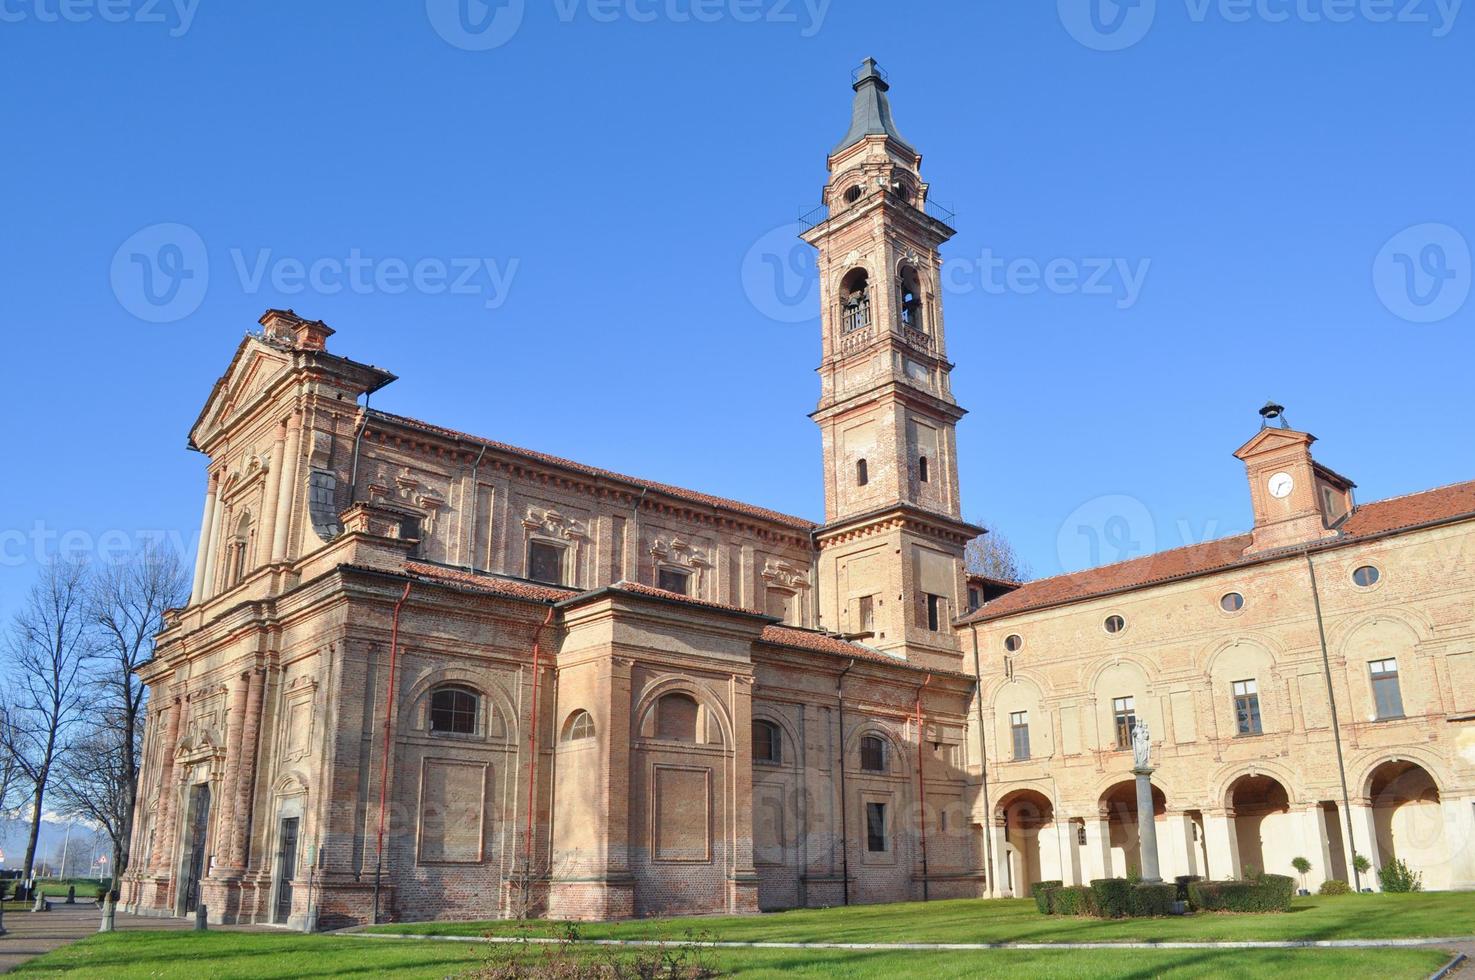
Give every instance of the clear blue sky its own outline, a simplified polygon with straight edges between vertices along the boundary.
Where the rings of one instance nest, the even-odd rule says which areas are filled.
[[[818,202],[826,154],[848,124],[850,70],[870,54],[889,72],[898,127],[921,150],[934,198],[958,210],[946,310],[957,399],[971,411],[958,432],[966,513],[1007,533],[1038,574],[1245,528],[1249,497],[1233,450],[1256,430],[1255,408],[1272,396],[1318,437],[1318,458],[1355,479],[1365,501],[1475,477],[1470,379],[1475,337],[1468,242],[1475,241],[1475,12],[1415,3],[1425,22],[1381,22],[1383,5],[1332,0],[1169,0],[1097,11],[1095,34],[1084,1],[906,4],[836,0],[819,15],[798,0],[704,0],[591,0],[515,3],[208,3],[195,7],[116,0],[113,24],[88,0],[62,17],[56,0],[5,0],[0,15],[0,76],[5,84],[0,282],[5,314],[5,479],[0,480],[0,613],[8,614],[36,571],[32,528],[103,547],[163,529],[192,544],[202,499],[203,459],[184,448],[187,430],[242,334],[267,306],[288,306],[335,326],[334,350],[400,374],[375,405],[587,462],[816,517],[822,513],[819,435],[806,416],[817,400],[818,306],[801,309],[811,266],[785,226]],[[133,253],[198,275],[142,287]],[[449,288],[466,259],[491,261],[467,281],[477,292]],[[334,276],[358,255],[367,266],[362,289]],[[1032,280],[1020,260],[1055,269],[1054,289]],[[294,279],[294,261],[329,275],[317,288]],[[401,289],[394,259],[429,278]],[[1129,296],[1119,270],[1145,274]],[[1114,272],[1083,289],[1103,259]]]

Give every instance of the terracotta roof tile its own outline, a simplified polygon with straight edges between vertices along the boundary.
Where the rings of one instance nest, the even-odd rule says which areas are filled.
[[[926,667],[892,656],[870,647],[828,633],[780,625],[770,625],[763,630],[761,641],[769,645],[803,650],[844,659],[851,659],[943,676],[952,676],[972,679],[972,675],[956,671]]]
[[[1168,581],[1279,558],[1295,548],[1246,556],[1242,553],[1252,542],[1252,534],[1246,533],[1094,568],[1025,583],[1018,589],[988,603],[959,621],[965,623],[986,621],[1018,613]],[[1340,527],[1341,536],[1312,544],[1318,550],[1437,521],[1475,517],[1475,480],[1358,506]]]
[[[468,572],[464,570],[412,561],[405,565],[406,573],[421,579],[468,588],[485,593],[548,603],[559,601],[578,594],[574,591],[482,574]]]
[[[738,613],[750,616],[769,618],[766,613],[758,610],[706,600],[639,583],[621,581],[609,586],[610,590],[636,595],[660,599],[694,607],[724,612]]]
[[[588,476],[626,483],[638,490],[648,490],[693,503],[742,514],[748,517],[784,525],[793,529],[808,532],[819,526],[808,520],[743,502],[626,475],[555,456],[486,439],[418,420],[372,409],[371,415],[390,422],[448,438],[464,440],[502,452],[545,464],[570,470]]]

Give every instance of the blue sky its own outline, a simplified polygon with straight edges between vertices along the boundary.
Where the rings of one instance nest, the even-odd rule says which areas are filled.
[[[1365,501],[1475,477],[1469,380],[1475,345],[1468,242],[1475,241],[1475,15],[1446,0],[1144,0],[1134,8],[1084,1],[904,5],[853,0],[565,0],[458,7],[458,0],[390,4],[188,3],[183,0],[6,0],[0,8],[0,77],[5,81],[1,265],[8,369],[2,397],[8,461],[0,488],[0,614],[9,614],[42,556],[62,544],[98,555],[160,531],[192,546],[202,501],[203,459],[185,449],[186,431],[240,338],[267,306],[290,307],[335,326],[334,350],[400,374],[375,405],[587,462],[816,517],[822,513],[819,435],[806,416],[817,400],[818,310],[809,291],[813,262],[791,237],[793,220],[818,202],[826,155],[848,124],[850,70],[870,54],[890,73],[897,125],[921,151],[934,198],[957,210],[945,306],[957,399],[972,411],[958,430],[966,513],[1008,535],[1039,575],[1244,529],[1249,496],[1233,450],[1256,430],[1255,408],[1272,396],[1319,439],[1317,458],[1354,478]]]

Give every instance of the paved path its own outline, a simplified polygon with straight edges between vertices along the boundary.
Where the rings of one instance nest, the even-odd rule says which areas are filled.
[[[96,933],[101,920],[101,911],[95,904],[81,902],[71,907],[53,899],[52,911],[43,913],[5,911],[4,923],[7,933],[0,937],[0,973],[5,973],[33,958]],[[176,931],[192,929],[194,923],[189,919],[140,916],[118,912],[115,917],[115,929],[120,930],[161,930]],[[258,931],[272,929],[267,926],[210,926],[211,930]]]

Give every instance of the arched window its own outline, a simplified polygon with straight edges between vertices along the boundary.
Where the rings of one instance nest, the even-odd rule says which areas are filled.
[[[697,729],[698,705],[694,698],[684,693],[670,693],[661,697],[657,703],[655,732],[656,738],[686,742],[697,742]]]
[[[755,719],[752,723],[753,759],[757,761],[777,764],[782,762],[782,732],[778,725],[770,721]]]
[[[902,326],[919,331],[924,331],[922,294],[916,270],[906,266],[901,271],[899,286],[899,304]]]
[[[887,753],[885,740],[879,736],[873,735],[867,735],[862,738],[860,746],[860,766],[863,771],[882,773],[887,771]]]
[[[431,693],[429,717],[430,729],[434,733],[457,734],[475,734],[476,726],[479,697],[475,692],[467,688],[456,686],[446,686],[437,689]]]
[[[235,585],[243,579],[248,571],[249,555],[253,529],[251,516],[248,510],[242,513],[231,539],[228,549],[227,576],[229,585]]]
[[[857,486],[865,486],[869,483],[868,472],[868,464],[866,459],[862,458],[857,460],[856,465],[856,482]]]
[[[857,268],[849,272],[842,280],[840,290],[842,335],[870,326],[871,318],[868,285],[868,274],[866,270]]]
[[[569,716],[565,724],[562,739],[566,742],[574,742],[593,738],[595,734],[594,723],[590,714],[584,710],[578,710]]]

